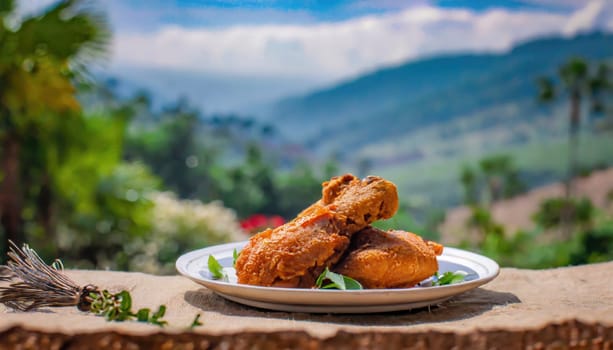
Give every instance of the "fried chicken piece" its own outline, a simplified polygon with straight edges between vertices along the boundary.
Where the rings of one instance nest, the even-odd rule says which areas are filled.
[[[322,199],[307,208],[293,220],[277,228],[266,230],[252,237],[240,254],[235,266],[239,283],[252,285],[308,288],[313,287],[318,276],[326,267],[330,267],[338,261],[348,247],[353,234],[375,221],[393,216],[398,206],[398,197],[395,185],[379,177],[371,177],[361,180],[350,174],[334,178],[323,184]]]
[[[427,241],[415,234],[401,230],[383,231],[372,227],[368,227],[354,235],[345,256],[332,270],[336,272],[352,278],[360,282],[364,288],[408,288],[433,275],[438,269],[438,264],[436,256],[442,254],[443,246],[435,242]]]

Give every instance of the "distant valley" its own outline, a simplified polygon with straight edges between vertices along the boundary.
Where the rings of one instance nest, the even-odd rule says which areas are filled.
[[[283,99],[274,105],[268,117],[285,136],[305,145],[321,158],[333,155],[342,162],[345,170],[382,174],[396,181],[405,197],[439,206],[457,204],[461,193],[457,173],[462,164],[476,163],[485,154],[506,153],[513,155],[526,182],[532,186],[559,179],[564,172],[566,162],[567,102],[563,99],[551,106],[542,106],[536,102],[536,79],[542,75],[555,76],[559,65],[575,55],[596,62],[613,59],[613,34],[594,33],[573,38],[547,38],[524,43],[505,54],[472,54],[435,57],[383,69],[332,87],[301,96]],[[587,167],[604,163],[613,164],[613,134],[609,132],[596,132],[590,116],[583,124],[582,165]]]

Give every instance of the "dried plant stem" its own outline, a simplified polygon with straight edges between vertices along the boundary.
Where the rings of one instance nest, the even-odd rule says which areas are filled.
[[[7,266],[1,265],[0,266],[0,281],[10,281],[14,276],[11,271]]]
[[[97,292],[97,288],[93,286],[80,287],[74,282],[61,272],[61,264],[57,260],[50,266],[45,264],[35,251],[26,244],[20,249],[10,241],[10,250],[8,254],[9,260],[6,265],[0,271],[5,271],[1,275],[3,280],[14,281],[7,287],[0,287],[0,302],[12,308],[23,311],[49,306],[77,306],[84,311],[88,310],[91,303],[90,294]]]
[[[110,321],[118,321],[135,320],[163,327],[168,323],[162,319],[166,311],[166,305],[160,305],[156,313],[147,308],[140,309],[136,312],[132,311],[132,299],[129,292],[124,291],[114,294],[106,290],[100,291],[97,286],[89,285],[80,287],[61,272],[63,268],[61,261],[56,259],[51,265],[46,265],[34,250],[25,243],[20,250],[13,242],[9,241],[10,249],[8,256],[9,260],[6,266],[0,265],[0,281],[10,281],[11,285],[4,287],[0,286],[0,302],[11,308],[22,311],[28,311],[42,307],[77,306],[79,310],[92,313],[99,316],[103,316]],[[201,324],[197,317],[192,324],[193,327]]]

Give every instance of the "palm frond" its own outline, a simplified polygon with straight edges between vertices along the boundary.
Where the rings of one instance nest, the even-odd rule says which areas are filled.
[[[106,16],[95,6],[93,1],[85,0],[63,0],[52,6],[39,16],[33,16],[25,19],[16,33],[18,40],[17,52],[25,56],[29,56],[34,54],[47,55],[59,62],[70,62],[71,68],[78,72],[85,72],[84,67],[99,60],[108,58],[108,54],[111,34]]]
[[[586,60],[582,58],[577,57],[571,58],[568,62],[561,66],[559,70],[559,74],[563,82],[570,90],[583,89],[588,77],[589,71],[589,66]]]
[[[4,1],[0,1],[0,19],[1,19],[8,14],[9,14],[15,10],[15,6],[16,4],[14,0],[2,0]]]
[[[537,80],[538,88],[538,97],[539,101],[543,102],[547,102],[551,101],[556,98],[556,94],[555,87],[553,82],[550,78],[542,77]]]

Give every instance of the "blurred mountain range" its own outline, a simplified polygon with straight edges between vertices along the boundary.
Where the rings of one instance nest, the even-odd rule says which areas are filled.
[[[459,203],[461,191],[458,180],[461,166],[475,164],[484,156],[502,153],[512,155],[529,188],[561,179],[565,175],[568,126],[567,101],[563,98],[551,106],[543,106],[536,102],[537,87],[536,79],[541,76],[556,76],[559,65],[574,56],[584,57],[591,62],[611,61],[613,57],[613,35],[598,32],[570,38],[545,38],[524,43],[505,53],[462,54],[433,57],[381,69],[329,87],[315,90],[322,83],[314,80],[271,77],[232,77],[130,67],[116,67],[113,73],[121,78],[120,89],[127,94],[144,86],[161,105],[182,95],[203,112],[202,123],[217,114],[236,115],[239,121],[264,125],[275,130],[264,138],[267,153],[275,154],[279,151],[308,158],[316,163],[333,156],[340,164],[340,169],[363,175],[374,172],[396,182],[401,193],[446,206]],[[613,131],[600,132],[595,128],[597,115],[583,120],[580,165],[586,167],[613,165]]]
[[[269,115],[274,124],[285,136],[302,143],[320,156],[334,154],[346,167],[358,172],[375,172],[396,181],[402,193],[422,195],[429,200],[446,204],[457,203],[460,197],[459,170],[463,165],[474,164],[485,155],[499,153],[512,154],[529,187],[560,179],[564,175],[568,129],[568,103],[563,97],[553,106],[542,106],[537,101],[537,78],[541,76],[556,76],[560,64],[577,55],[595,63],[613,59],[613,34],[593,33],[570,38],[545,38],[524,43],[505,53],[452,55],[425,59],[379,70],[346,82],[305,95],[284,99],[274,105]],[[584,119],[581,152],[582,167],[613,164],[613,133],[596,131],[595,115]]]
[[[145,90],[152,95],[156,108],[180,99],[188,99],[191,105],[206,113],[238,113],[252,115],[257,114],[273,102],[286,96],[305,93],[322,84],[316,79],[269,76],[240,76],[176,70],[172,69],[135,66],[125,66],[116,66],[97,73],[101,80],[117,77],[120,81],[119,92],[127,96],[138,90]]]
[[[479,114],[495,119],[505,113],[507,118],[533,118],[540,113],[539,107],[535,102],[536,88],[535,79],[541,75],[556,75],[558,66],[570,57],[577,56],[596,61],[613,57],[613,35],[596,33],[568,39],[560,38],[542,39],[525,43],[504,54],[472,54],[435,57],[379,70],[335,86],[302,96],[284,99],[275,105],[271,114],[274,121],[286,134],[305,142],[313,148],[353,153],[371,144],[390,141],[405,137],[420,129],[436,124],[446,123]],[[511,104],[514,108],[514,112],[506,111]]]

